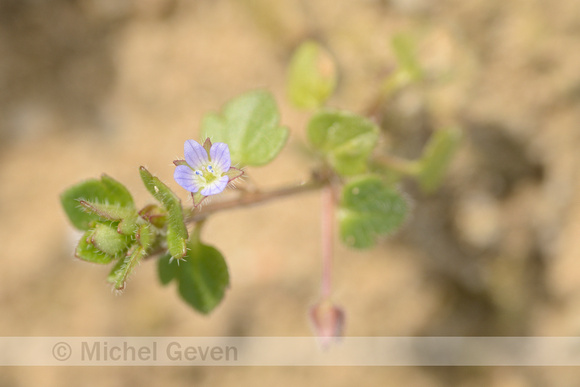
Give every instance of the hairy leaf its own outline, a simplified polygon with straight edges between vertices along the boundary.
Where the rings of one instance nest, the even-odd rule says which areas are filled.
[[[146,255],[146,248],[140,245],[136,244],[127,256],[121,258],[113,268],[107,279],[109,283],[113,284],[116,290],[123,290],[127,281],[129,276],[140,262]]]
[[[404,220],[407,213],[407,203],[397,192],[385,184],[380,178],[373,176],[366,176],[346,184],[343,190],[339,206],[338,217],[340,229],[340,237],[345,244],[357,248],[367,248],[373,246],[377,237],[384,236],[400,227]]]
[[[90,231],[85,232],[79,241],[75,251],[75,256],[85,261],[94,263],[103,264],[107,264],[111,262],[114,258],[114,256],[103,252],[98,249],[90,242],[92,238],[94,231],[90,229]]]
[[[117,228],[107,224],[101,223],[97,223],[93,231],[89,242],[94,245],[99,250],[108,255],[116,256],[121,253],[124,253],[128,248],[131,242],[131,238],[125,235],[118,233]]]
[[[102,220],[107,217],[105,213],[100,214],[96,207],[102,205],[101,210],[106,206],[110,209],[116,209],[117,212],[129,212],[135,208],[133,200],[128,190],[120,183],[106,175],[102,175],[101,180],[93,179],[87,180],[71,187],[62,193],[60,197],[62,205],[72,224],[79,230],[88,230],[93,222]],[[83,206],[80,201],[84,201],[87,205]],[[118,213],[113,216],[119,216]]]
[[[364,173],[368,168],[367,161],[378,140],[379,129],[376,125],[364,117],[343,111],[323,111],[313,116],[308,126],[308,138],[315,148],[322,152],[331,166],[339,173],[343,175],[352,175]]]
[[[207,114],[202,121],[202,135],[211,139],[212,143],[221,142],[228,144],[233,164],[238,163],[243,166],[259,166],[269,163],[280,152],[288,137],[288,129],[279,125],[279,113],[275,100],[270,93],[263,91],[253,91],[244,94],[228,102],[224,107],[221,114]]]
[[[186,240],[188,236],[187,229],[184,222],[184,217],[180,199],[162,182],[156,177],[152,175],[145,167],[141,167],[140,170],[141,177],[147,189],[158,201],[162,203],[168,214],[167,233],[167,242],[169,251],[175,259],[180,259],[184,257],[186,253]]]

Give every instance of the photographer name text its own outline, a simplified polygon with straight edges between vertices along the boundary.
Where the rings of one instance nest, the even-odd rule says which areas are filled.
[[[136,345],[125,342],[112,344],[106,341],[95,341],[93,342],[82,342],[80,350],[80,360],[88,362],[102,362],[118,361],[125,362],[148,361],[155,361],[166,359],[170,361],[213,362],[234,362],[238,360],[238,349],[234,346],[218,346],[186,345],[176,341],[165,343],[152,342],[142,345]]]

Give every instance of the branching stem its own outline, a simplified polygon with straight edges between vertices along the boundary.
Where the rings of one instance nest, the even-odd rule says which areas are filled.
[[[250,206],[264,203],[274,199],[295,195],[319,189],[328,184],[328,180],[326,177],[315,175],[311,180],[305,183],[280,188],[269,191],[265,191],[245,192],[235,199],[212,203],[202,207],[201,209],[192,211],[186,219],[186,223],[198,222],[205,219],[210,215],[225,210]]]

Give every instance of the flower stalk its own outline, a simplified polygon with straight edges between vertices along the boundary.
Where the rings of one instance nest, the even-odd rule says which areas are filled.
[[[326,298],[330,297],[331,291],[332,267],[333,247],[334,225],[334,193],[331,185],[327,185],[322,191],[322,210],[321,223],[322,245],[322,270],[321,293],[322,297]]]
[[[331,299],[332,287],[332,267],[334,232],[334,215],[335,197],[333,186],[329,184],[322,191],[321,231],[322,241],[322,266],[321,295],[320,299],[315,305],[310,308],[309,317],[313,328],[319,340],[321,347],[325,349],[333,342],[338,340],[342,335],[345,318],[345,313],[341,308],[333,303]]]
[[[325,173],[314,173],[312,178],[306,182],[266,191],[256,191],[244,192],[236,198],[208,204],[202,207],[198,207],[195,211],[188,211],[189,215],[185,219],[185,223],[192,223],[200,221],[215,213],[236,208],[247,207],[265,203],[277,199],[304,193],[320,189],[329,184],[329,176]]]

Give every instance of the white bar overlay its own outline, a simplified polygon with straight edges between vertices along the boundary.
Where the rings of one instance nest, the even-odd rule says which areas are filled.
[[[345,337],[323,349],[313,337],[0,337],[0,366],[576,366],[580,365],[580,337]]]

